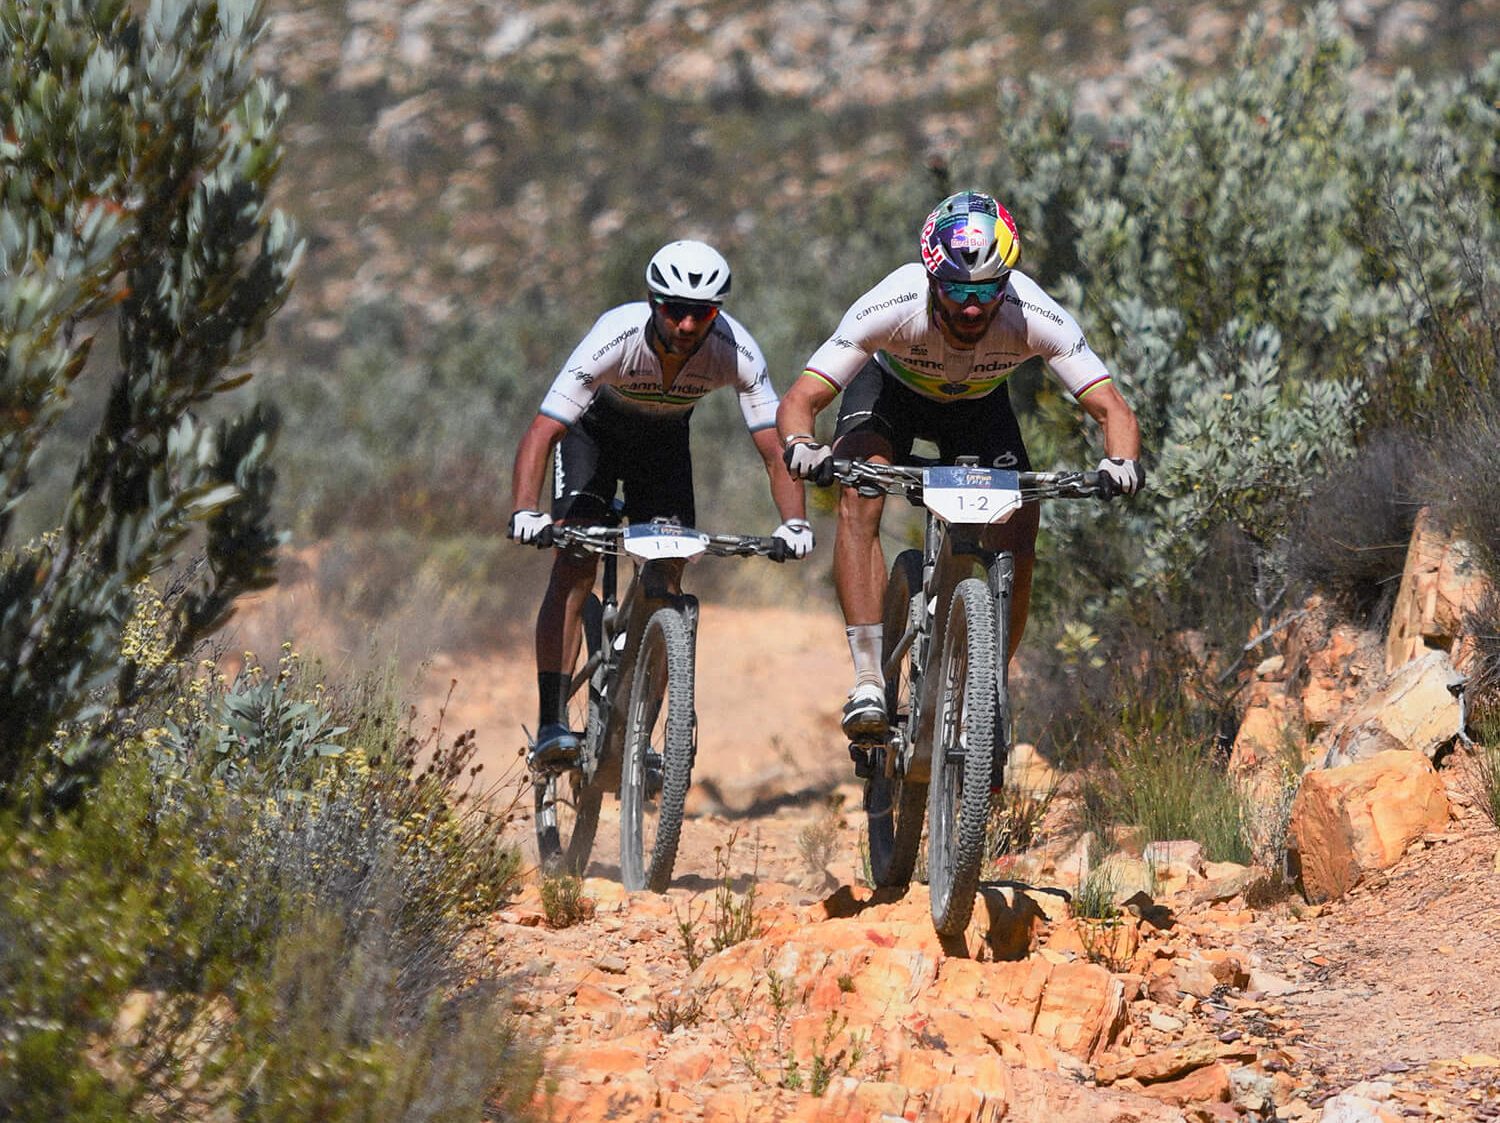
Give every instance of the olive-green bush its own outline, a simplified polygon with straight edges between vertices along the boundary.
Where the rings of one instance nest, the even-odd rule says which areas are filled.
[[[283,104],[252,67],[260,11],[252,0],[163,0],[142,13],[122,0],[36,4],[0,3],[0,97],[6,116],[0,154],[0,603],[0,799],[14,798],[13,784],[37,756],[59,749],[42,783],[54,801],[75,800],[108,755],[108,734],[54,744],[56,726],[80,713],[88,700],[127,707],[136,686],[136,672],[119,648],[134,583],[171,560],[189,533],[200,533],[207,561],[175,604],[175,648],[182,653],[224,621],[237,595],[269,583],[275,536],[267,523],[272,472],[265,459],[277,426],[274,411],[258,408],[210,425],[199,417],[200,404],[247,379],[237,367],[286,296],[299,250],[288,223],[266,200],[281,154],[276,132]],[[102,417],[84,447],[73,449],[72,481],[62,508],[43,519],[55,532],[23,549],[12,538],[15,511],[33,484],[32,469],[76,399],[69,389],[85,370],[94,337],[111,326],[119,348]]]

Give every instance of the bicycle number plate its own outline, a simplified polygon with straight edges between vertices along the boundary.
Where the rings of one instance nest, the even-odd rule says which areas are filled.
[[[626,527],[623,536],[624,550],[633,556],[647,561],[674,558],[690,558],[703,553],[707,547],[707,536],[694,529],[671,524],[643,523]]]
[[[924,470],[923,504],[951,524],[987,524],[1006,521],[1022,504],[1018,473],[1010,470],[964,466],[940,466]]]

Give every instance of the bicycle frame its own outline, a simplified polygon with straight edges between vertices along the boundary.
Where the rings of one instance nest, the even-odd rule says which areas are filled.
[[[586,645],[592,648],[584,665],[575,673],[569,687],[569,699],[587,684],[601,708],[602,737],[584,739],[579,765],[587,781],[613,786],[619,783],[620,747],[624,734],[623,710],[630,693],[630,674],[642,629],[652,613],[662,606],[672,606],[682,615],[692,642],[696,642],[699,608],[696,596],[670,591],[667,566],[659,561],[639,561],[622,597],[617,598],[620,550],[599,550],[603,561],[599,586],[601,610],[598,643]],[[618,538],[617,530],[608,537]]]
[[[924,510],[923,563],[919,610],[910,614],[906,630],[882,666],[887,681],[891,681],[910,652],[911,681],[908,685],[909,709],[904,727],[894,720],[882,766],[888,779],[897,774],[924,783],[928,775],[938,686],[935,676],[928,675],[933,653],[941,650],[950,599],[958,583],[978,565],[984,568],[987,587],[996,606],[997,644],[1002,659],[1008,656],[1006,638],[1015,580],[1015,557],[1010,551],[986,547],[984,540],[993,523],[953,522],[926,504],[924,468],[937,465],[899,466],[856,461],[834,461],[835,478],[867,496],[900,495]],[[1023,500],[1109,495],[1109,486],[1095,473],[1050,473],[1028,472],[1014,475]],[[1004,708],[1002,676],[997,676],[997,704]],[[959,458],[956,467],[976,467],[971,458]]]
[[[1015,577],[1015,558],[1010,551],[988,549],[981,544],[987,527],[973,524],[952,524],[931,508],[924,508],[923,573],[919,608],[883,668],[888,680],[895,676],[903,658],[915,646],[909,695],[912,703],[905,728],[893,726],[894,752],[884,755],[887,777],[899,768],[901,774],[921,783],[928,778],[938,683],[936,675],[928,675],[930,653],[941,650],[949,603],[956,585],[979,563],[985,570],[987,586],[999,612],[1009,613]]]
[[[681,832],[684,803],[698,746],[693,684],[699,610],[697,598],[676,590],[676,568],[685,560],[705,552],[726,556],[763,555],[779,561],[787,556],[786,544],[778,539],[706,534],[668,522],[651,522],[627,527],[558,525],[537,543],[604,557],[598,597],[591,592],[584,603],[583,622],[589,655],[568,686],[569,699],[587,687],[587,723],[576,760],[534,772],[538,848],[543,862],[560,858],[576,873],[586,867],[599,819],[599,805],[605,790],[615,790],[621,802],[621,879],[629,890],[667,888]],[[637,565],[623,595],[619,594],[619,554],[629,552]],[[559,811],[569,805],[574,811],[570,829],[565,827]],[[649,813],[652,838],[645,839]]]

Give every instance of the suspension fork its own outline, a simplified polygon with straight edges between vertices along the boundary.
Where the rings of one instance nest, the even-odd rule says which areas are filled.
[[[996,747],[991,764],[991,786],[994,791],[1003,785],[1005,768],[1008,761],[1010,741],[1010,709],[1008,699],[1008,666],[1011,632],[1010,628],[1015,579],[1015,555],[1007,550],[994,555],[986,564],[987,585],[995,607],[995,634]]]
[[[1009,655],[1010,629],[1010,616],[1013,600],[1015,580],[1015,556],[1009,551],[1001,551],[986,563],[986,575],[988,587],[996,609],[996,659],[1002,668]]]

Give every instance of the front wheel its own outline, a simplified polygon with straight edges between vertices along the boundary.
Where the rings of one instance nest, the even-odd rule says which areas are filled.
[[[952,598],[943,642],[929,794],[928,858],[931,911],[936,932],[950,937],[964,932],[971,916],[984,857],[998,719],[996,683],[997,635],[995,606],[985,582],[973,577],[959,583]]]
[[[670,880],[678,846],[694,751],[694,655],[688,629],[679,610],[666,606],[652,613],[643,631],[631,677],[620,792],[621,878],[626,889],[665,892]]]
[[[873,776],[866,781],[864,794],[872,881],[878,887],[904,887],[911,881],[920,843],[928,786],[877,766]],[[882,659],[885,664],[909,628],[917,626],[920,607],[912,600],[921,589],[922,552],[913,548],[897,555],[884,593]],[[916,647],[912,645],[896,667],[889,669],[886,681],[886,710],[892,725],[909,737],[915,734],[910,725],[911,668]],[[896,752],[895,745],[885,747],[884,753]]]

